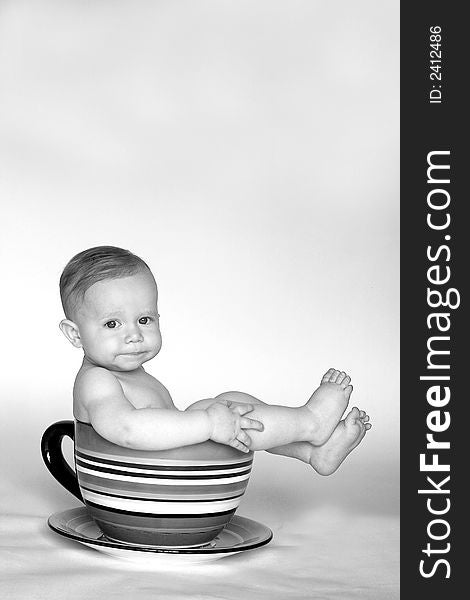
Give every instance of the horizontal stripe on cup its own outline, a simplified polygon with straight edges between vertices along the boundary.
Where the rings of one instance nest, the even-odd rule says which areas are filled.
[[[129,450],[129,455],[104,453],[89,449],[76,442],[75,447],[75,451],[79,454],[84,454],[95,459],[101,459],[109,462],[114,461],[123,462],[124,464],[145,465],[169,466],[174,467],[181,466],[182,461],[187,466],[194,467],[205,466],[212,463],[216,465],[224,467],[232,465],[242,465],[246,462],[247,464],[253,462],[253,455],[251,452],[248,459],[247,454],[240,451],[240,460],[232,458],[226,460],[218,458],[213,460],[191,459],[171,459],[144,457],[132,455],[132,450]],[[147,451],[139,451],[143,453]]]
[[[80,460],[76,460],[76,465],[88,469],[92,471],[115,474],[116,475],[126,475],[132,477],[134,476],[142,478],[157,478],[177,480],[209,480],[229,478],[247,474],[251,472],[251,468],[243,470],[231,471],[226,471],[219,474],[214,474],[212,473],[204,475],[199,473],[194,475],[187,471],[179,473],[175,475],[165,472],[154,471],[154,472],[123,470],[115,470],[117,469],[102,466],[98,466],[87,463]]]
[[[144,527],[140,526],[130,527],[126,525],[120,525],[125,530],[138,532],[142,531],[149,532],[154,532],[158,534],[168,535],[169,534],[183,534],[190,535],[194,533],[194,529],[184,527],[167,529],[159,527],[158,528],[152,527]],[[201,527],[198,522],[197,533],[203,533],[221,529],[221,525],[217,524],[212,526]],[[113,522],[107,522],[100,520],[100,524],[105,523],[113,526]],[[239,538],[242,540],[245,538]]]
[[[146,497],[113,493],[106,491],[88,488],[82,485],[80,489],[81,491],[90,492],[102,496],[107,496],[120,499],[149,502],[174,502],[179,503],[204,502],[209,502],[226,501],[240,499],[244,494],[243,492],[223,498],[217,497],[211,498],[207,498],[206,495],[199,495],[193,498],[180,498],[182,497],[168,498],[157,497],[153,494],[150,494]]]
[[[170,514],[162,513],[152,513],[133,511],[107,506],[106,507],[91,501],[85,499],[85,503],[87,507],[103,510],[127,517],[142,517],[156,519],[173,520],[177,520],[186,518],[196,520],[200,518],[225,517],[228,515],[235,513],[235,508],[230,509],[218,512],[210,512],[194,514],[189,512],[176,514],[168,513]]]
[[[137,482],[129,477],[129,481],[118,481],[114,479],[106,479],[78,471],[78,477],[79,485],[102,491],[126,495],[138,495],[144,497],[157,496],[163,498],[168,496],[169,500],[173,496],[191,498],[202,495],[207,498],[216,497],[227,497],[239,493],[243,493],[246,489],[249,480],[227,483],[220,485],[218,481],[209,486],[202,485],[200,486],[192,484],[187,486],[174,483],[173,485],[160,485],[159,481],[156,482],[147,480],[143,483]]]
[[[125,498],[99,494],[82,489],[82,497],[88,502],[110,509],[112,508],[127,512],[138,513],[180,515],[178,514],[193,515],[216,513],[224,513],[229,510],[236,509],[240,503],[240,498],[208,502],[203,500],[183,503],[177,502],[141,500],[130,498]]]
[[[115,468],[122,467],[134,469],[157,469],[163,471],[207,471],[233,469],[242,469],[252,465],[253,459],[244,459],[236,462],[230,461],[204,461],[199,460],[197,464],[184,460],[184,465],[181,464],[182,461],[172,461],[174,464],[166,464],[170,461],[161,461],[162,465],[154,459],[150,459],[149,462],[136,462],[133,456],[129,460],[121,461],[99,458],[95,453],[76,450],[75,455],[77,459],[90,460],[96,463],[101,463]]]
[[[160,518],[126,515],[112,512],[87,505],[87,510],[104,534],[113,538],[133,543],[155,545],[191,545],[204,543],[214,539],[233,517],[233,513],[226,515],[205,517],[201,516],[175,519]]]
[[[220,485],[225,483],[228,484],[239,481],[247,480],[250,475],[249,471],[241,475],[235,475],[231,477],[218,476],[212,477],[195,477],[191,478],[181,477],[172,477],[174,478],[155,476],[135,476],[130,474],[124,475],[120,473],[106,472],[100,469],[98,470],[85,468],[77,463],[76,468],[78,472],[87,473],[100,478],[123,481],[132,481],[145,483],[154,481],[161,485],[212,485],[216,483]]]
[[[142,516],[128,515],[112,512],[105,509],[95,508],[90,505],[87,509],[89,513],[98,523],[101,527],[101,523],[132,529],[153,530],[157,530],[166,533],[174,531],[182,533],[183,532],[199,531],[200,532],[208,531],[218,527],[224,527],[227,523],[231,521],[233,515],[212,515],[208,517],[203,517],[199,515],[195,517],[192,515],[186,519],[182,518],[173,519],[173,518],[150,517],[149,515]]]
[[[126,472],[145,475],[146,474],[152,475],[173,476],[179,477],[206,476],[216,476],[225,475],[229,476],[234,473],[247,472],[247,465],[243,466],[236,466],[230,469],[226,468],[214,468],[210,470],[203,470],[203,468],[195,470],[193,467],[186,467],[176,470],[170,467],[147,469],[142,466],[137,468],[121,463],[118,465],[108,463],[89,460],[82,457],[76,457],[76,463],[89,468],[93,467],[99,470],[105,470],[109,472]]]
[[[168,542],[170,537],[174,541],[179,540],[176,545],[189,547],[194,545],[199,546],[208,544],[225,528],[225,523],[215,523],[213,520],[211,525],[207,526],[201,526],[201,520],[198,520],[197,528],[189,527],[177,527],[169,529],[151,526],[146,528],[141,524],[138,526],[132,526],[119,524],[95,517],[96,522],[100,528],[105,534],[107,539],[115,539],[122,543],[124,539],[126,544],[131,544],[135,543],[139,546],[146,545],[156,545],[163,547]],[[194,544],[194,538],[200,538],[199,544]],[[130,538],[135,538],[135,542],[130,541]],[[174,543],[171,547],[175,547]]]

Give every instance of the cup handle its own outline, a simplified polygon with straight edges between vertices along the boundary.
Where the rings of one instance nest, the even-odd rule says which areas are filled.
[[[66,436],[70,437],[74,442],[74,425],[73,421],[59,421],[48,427],[44,433],[41,440],[41,448],[42,456],[47,468],[55,479],[64,487],[81,501],[83,501],[75,471],[71,468],[65,459],[62,452],[62,439]]]

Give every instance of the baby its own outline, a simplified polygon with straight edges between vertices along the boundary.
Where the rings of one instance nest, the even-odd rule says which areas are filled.
[[[61,331],[74,346],[83,349],[84,357],[75,381],[73,393],[75,419],[92,425],[102,437],[120,446],[142,450],[163,450],[194,444],[210,440],[232,446],[244,452],[261,450],[296,458],[311,465],[319,474],[326,475],[333,473],[349,453],[357,446],[371,426],[367,414],[355,407],[341,420],[352,391],[349,375],[330,368],[323,377],[320,385],[305,405],[296,408],[266,404],[246,393],[230,391],[209,399],[199,400],[183,411],[176,408],[166,387],[145,371],[142,365],[158,355],[162,343],[157,305],[158,296],[156,282],[147,264],[129,251],[110,246],[100,246],[83,251],[72,258],[63,271],[60,281],[61,300],[66,317],[60,324]]]

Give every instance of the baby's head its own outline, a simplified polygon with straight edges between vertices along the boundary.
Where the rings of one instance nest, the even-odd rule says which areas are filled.
[[[83,251],[72,258],[66,266],[60,278],[60,294],[66,318],[60,322],[61,331],[75,347],[83,348],[86,359],[93,364],[115,371],[133,371],[155,356],[161,348],[161,338],[157,308],[158,295],[155,280],[147,264],[141,259],[127,250],[111,246],[100,246]]]

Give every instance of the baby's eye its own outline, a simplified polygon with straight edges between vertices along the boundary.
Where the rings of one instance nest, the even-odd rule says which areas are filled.
[[[149,317],[143,317],[139,318],[139,323],[144,325],[148,324],[151,320],[151,318]]]
[[[113,320],[106,322],[105,327],[106,327],[111,329],[116,327],[117,325],[117,321]]]

